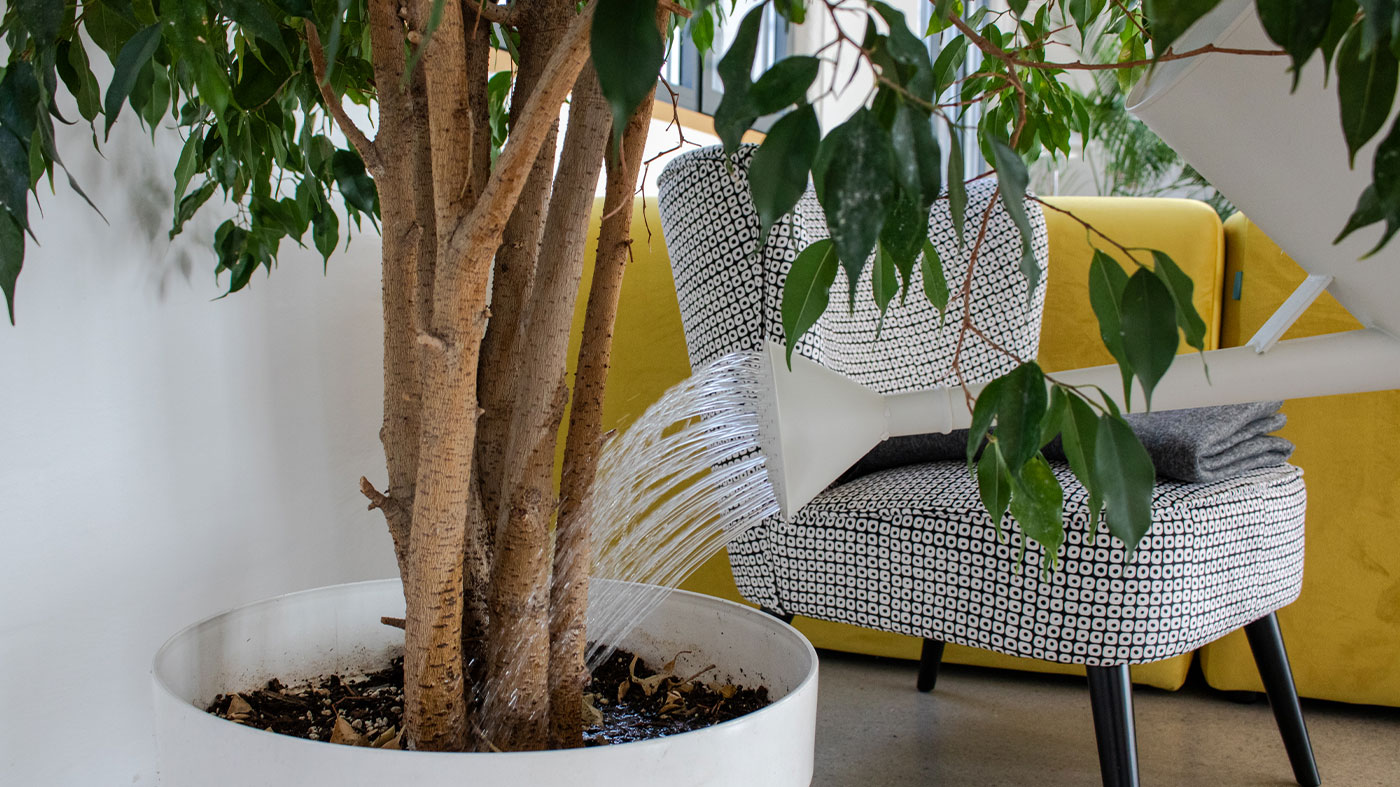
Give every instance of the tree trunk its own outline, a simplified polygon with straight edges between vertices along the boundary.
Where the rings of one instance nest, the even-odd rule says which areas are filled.
[[[615,319],[625,265],[630,255],[630,233],[636,184],[650,127],[654,90],[628,119],[619,157],[607,155],[607,182],[600,233],[578,358],[561,481],[561,507],[556,534],[552,576],[550,622],[550,667],[551,737],[554,746],[562,748],[582,746],[582,696],[588,677],[585,665],[588,584],[591,561],[591,519],[586,509],[601,446],[603,402]],[[661,11],[657,23],[664,24],[667,12]]]
[[[610,113],[591,67],[586,67],[575,82],[564,147],[549,207],[538,270],[520,333],[516,372],[519,387],[508,438],[507,463],[497,535],[497,561],[492,581],[490,680],[486,714],[494,726],[487,733],[500,746],[504,740],[512,750],[545,748],[549,743],[548,720],[550,540],[549,529],[556,504],[552,473],[559,426],[567,399],[565,368],[569,335],[581,274],[588,219],[601,166]]]

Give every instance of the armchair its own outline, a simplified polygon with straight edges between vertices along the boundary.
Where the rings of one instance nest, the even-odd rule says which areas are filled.
[[[1067,537],[1057,571],[1042,573],[1043,555],[989,519],[962,461],[909,465],[876,473],[828,489],[787,521],[776,517],[758,524],[729,547],[735,580],[742,595],[780,616],[801,615],[922,637],[926,641],[919,688],[932,689],[942,643],[948,642],[1087,667],[1105,785],[1138,784],[1128,665],[1175,657],[1243,626],[1249,633],[1300,784],[1319,783],[1273,612],[1296,598],[1301,582],[1305,490],[1298,469],[1285,465],[1214,483],[1158,482],[1153,505],[1154,526],[1129,562],[1120,544],[1088,529],[1087,495],[1062,464],[1055,469],[1066,490]],[[745,177],[754,147],[738,151],[731,173],[717,147],[694,151],[673,161],[659,179],[660,209],[692,365],[782,339],[779,303],[787,270],[800,249],[827,234],[821,210],[810,191],[772,231],[767,246],[759,250],[759,224]],[[875,343],[877,317],[867,272],[852,311],[834,307],[797,346],[797,352],[885,393],[947,385],[963,303],[956,300],[942,323],[920,296],[889,310]],[[994,378],[1037,352],[1044,283],[1029,297],[1019,270],[1020,240],[1009,217],[995,207],[971,287],[978,327],[1006,352],[977,341],[962,349],[961,369],[970,384]],[[963,281],[969,252],[956,246],[945,201],[936,204],[932,239],[954,284]],[[967,215],[980,217],[994,194],[992,183],[970,185]],[[1044,273],[1047,251],[1043,219],[1033,210],[1034,245]]]

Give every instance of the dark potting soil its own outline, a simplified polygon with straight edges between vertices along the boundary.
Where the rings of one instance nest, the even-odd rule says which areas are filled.
[[[698,729],[739,717],[769,705],[768,687],[748,688],[706,680],[713,666],[693,675],[675,674],[674,660],[656,669],[629,652],[617,651],[594,672],[585,694],[586,713],[585,746],[596,746],[655,738]],[[395,658],[388,668],[359,677],[323,676],[303,685],[288,688],[275,678],[260,689],[218,696],[206,710],[214,715],[251,727],[313,740],[379,748],[400,748],[403,699],[403,659]]]

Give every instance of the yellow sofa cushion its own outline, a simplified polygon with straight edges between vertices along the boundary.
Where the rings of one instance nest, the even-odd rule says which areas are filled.
[[[1302,696],[1358,703],[1400,705],[1400,528],[1400,390],[1286,401],[1288,424],[1281,433],[1298,447],[1291,461],[1304,469],[1308,492],[1304,583],[1299,600],[1278,613],[1298,691]],[[1226,221],[1227,260],[1222,339],[1225,346],[1242,346],[1304,278],[1306,274],[1252,223],[1239,214]],[[1246,641],[1238,632],[1201,650],[1202,667],[1209,685],[1226,690],[1263,690]],[[1361,326],[1329,295],[1323,294],[1284,337],[1291,338],[1355,329]]]
[[[689,374],[689,366],[669,262],[659,230],[655,199],[639,205],[633,228],[633,259],[625,273],[604,410],[605,428],[629,424],[664,391]],[[1219,218],[1205,204],[1186,200],[1064,197],[1046,200],[1055,208],[1069,211],[1127,246],[1160,248],[1168,253],[1195,281],[1194,302],[1208,325],[1207,348],[1217,346],[1223,249]],[[1112,362],[1101,344],[1087,298],[1087,270],[1092,253],[1083,224],[1055,210],[1045,210],[1050,249],[1050,268],[1039,360],[1049,371]],[[901,658],[918,658],[920,639],[816,620],[798,619],[795,623],[817,647]],[[950,645],[945,651],[945,661],[1083,675],[1083,667],[1035,661]],[[720,554],[703,566],[681,587],[742,602],[733,582],[726,555]],[[1192,656],[1132,667],[1134,682],[1172,689],[1182,685]],[[591,271],[586,271],[573,333],[577,343]],[[596,206],[589,236],[596,240],[599,211]]]

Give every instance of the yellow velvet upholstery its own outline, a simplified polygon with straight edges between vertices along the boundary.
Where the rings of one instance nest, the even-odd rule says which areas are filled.
[[[1287,401],[1284,408],[1289,422],[1281,434],[1298,447],[1291,461],[1304,469],[1308,492],[1304,580],[1300,600],[1277,613],[1300,696],[1370,704],[1400,705],[1400,438],[1400,390]],[[1305,277],[1305,273],[1253,224],[1238,214],[1226,222],[1227,260],[1222,339],[1224,346],[1241,346]],[[1228,690],[1262,690],[1245,637],[1237,633],[1204,647],[1200,654],[1205,677],[1213,687]],[[1324,293],[1284,337],[1291,338],[1355,329],[1361,326],[1329,295]],[[1234,298],[1236,276],[1241,273],[1238,299]]]
[[[603,420],[608,428],[632,422],[661,392],[690,374],[680,316],[654,200],[644,203],[652,236],[649,244],[640,209],[633,228],[633,260],[625,274]],[[1214,348],[1218,340],[1223,244],[1219,219],[1205,204],[1184,200],[1108,198],[1055,198],[1050,205],[1069,211],[1126,246],[1159,248],[1167,252],[1195,281],[1194,302],[1208,325],[1207,348]],[[1053,209],[1045,210],[1051,257],[1039,361],[1049,370],[1080,367],[1112,362],[1101,344],[1087,298],[1087,269],[1092,254],[1083,225]],[[918,657],[921,640],[844,625],[799,618],[795,623],[818,647],[910,659]],[[950,645],[945,652],[945,661],[1083,675],[1082,667],[1034,661]],[[702,566],[682,587],[740,601],[723,553]],[[1175,690],[1183,683],[1192,656],[1188,655],[1132,668],[1134,682]],[[577,340],[589,278],[587,271],[573,334]],[[598,214],[596,208],[590,235],[596,241]],[[1101,248],[1109,248],[1100,238],[1094,238]]]

